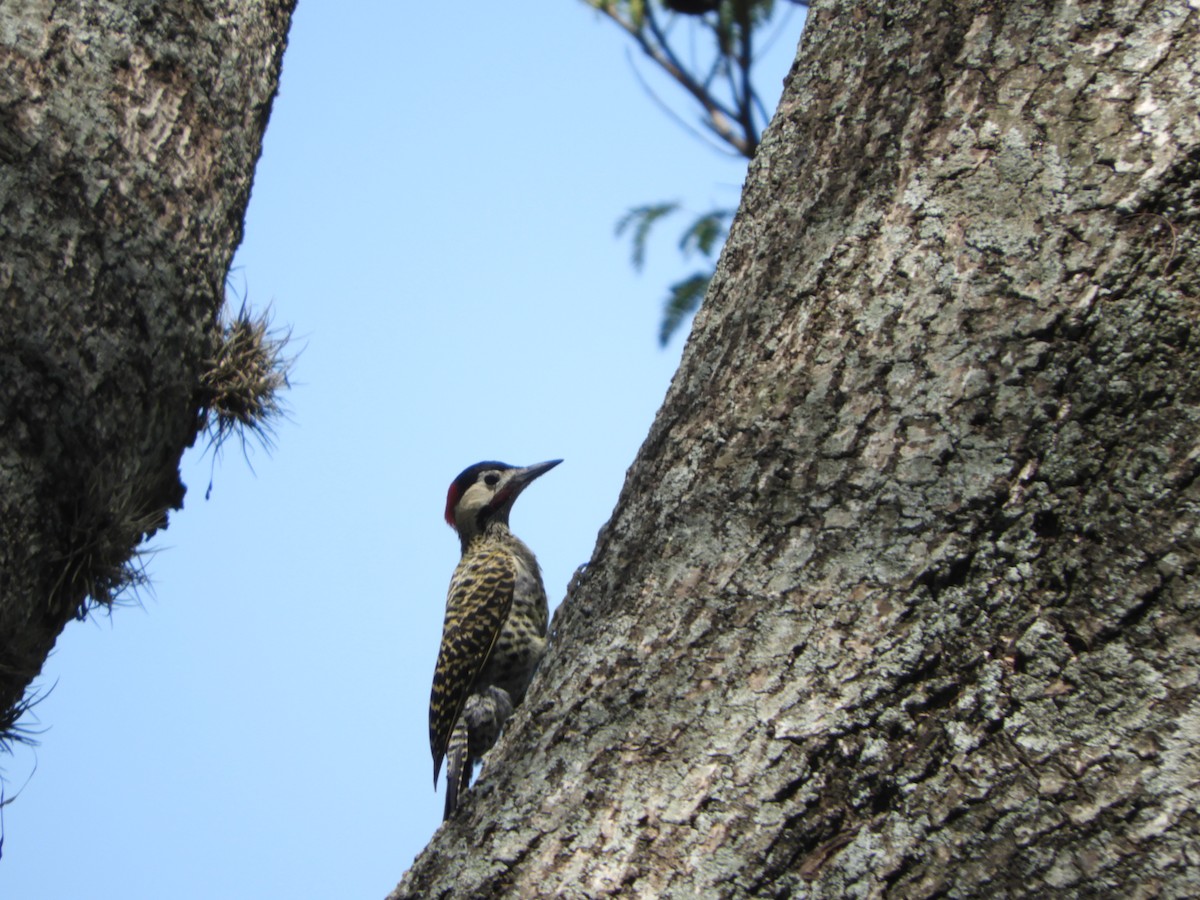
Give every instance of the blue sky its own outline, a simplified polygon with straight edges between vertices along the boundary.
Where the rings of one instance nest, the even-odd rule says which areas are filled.
[[[614,222],[634,204],[679,199],[693,212],[736,204],[745,164],[707,150],[658,109],[636,81],[632,64],[672,102],[679,95],[636,57],[621,34],[580,2],[541,4],[335,4],[301,0],[231,283],[255,307],[272,304],[278,325],[292,327],[299,355],[274,451],[228,449],[219,460],[192,450],[184,459],[185,507],[152,543],[146,566],[154,586],[136,603],[68,626],[37,685],[49,693],[27,723],[42,730],[40,746],[1,760],[9,792],[26,787],[5,811],[0,898],[325,898],[385,896],[440,824],[441,794],[433,791],[425,717],[446,589],[459,546],[441,517],[447,484],[466,465],[487,457],[523,464],[560,457],[566,461],[521,496],[511,524],[540,556],[552,604],[561,600],[572,571],[588,559],[678,362],[683,333],[664,351],[655,340],[665,285],[692,271],[674,249],[679,226],[666,224],[640,275],[630,270],[628,242],[613,237]],[[761,68],[758,84],[773,105],[803,21],[797,10]]]

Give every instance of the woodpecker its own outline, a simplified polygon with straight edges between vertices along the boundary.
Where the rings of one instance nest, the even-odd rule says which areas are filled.
[[[467,468],[453,480],[447,495],[445,520],[459,535],[462,555],[450,581],[441,643],[433,678],[429,712],[429,736],[434,765],[435,790],[443,759],[448,763],[444,820],[452,816],[469,785],[474,764],[493,746],[513,709],[520,704],[545,650],[549,609],[538,563],[532,551],[509,530],[508,518],[516,498],[532,481],[562,462],[554,460],[522,468],[495,461],[480,462]]]

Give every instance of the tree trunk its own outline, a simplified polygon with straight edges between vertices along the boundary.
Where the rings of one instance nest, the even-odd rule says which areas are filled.
[[[7,737],[25,702],[21,698],[67,621],[93,603],[106,603],[137,578],[135,549],[183,499],[177,466],[183,449],[193,443],[210,409],[205,384],[223,338],[219,315],[227,270],[241,236],[244,211],[274,92],[294,0],[211,0],[191,2],[5,0],[0,12],[0,531],[0,729]]]
[[[815,896],[1200,895],[1200,706],[1197,702],[1200,427],[1200,251],[1195,234],[1200,201],[1200,3],[1162,0],[1073,3],[893,0],[816,3],[781,105],[752,166],[737,220],[678,373],[592,559],[557,615],[553,645],[525,703],[457,817],[440,829],[392,897]]]

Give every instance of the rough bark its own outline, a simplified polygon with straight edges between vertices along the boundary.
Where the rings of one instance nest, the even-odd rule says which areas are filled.
[[[748,177],[741,209],[679,371],[594,554],[558,614],[553,645],[525,703],[457,818],[442,827],[392,897],[742,897],[1200,895],[1200,731],[1197,569],[1200,453],[1200,251],[1195,232],[1200,203],[1200,3],[1159,0],[1080,3],[869,0],[816,3],[781,105]]]
[[[203,377],[221,341],[219,318],[228,266],[241,237],[244,212],[278,76],[293,0],[195,0],[191,2],[6,0],[0,10],[0,527],[0,725],[9,726],[22,706],[22,696],[67,621],[94,602],[105,603],[137,577],[134,550],[182,500],[178,461],[205,422]]]

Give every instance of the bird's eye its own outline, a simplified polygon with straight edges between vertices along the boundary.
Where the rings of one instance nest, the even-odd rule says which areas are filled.
[[[500,475],[495,472],[489,472],[484,477],[485,484],[489,486],[494,486],[500,481]]]

